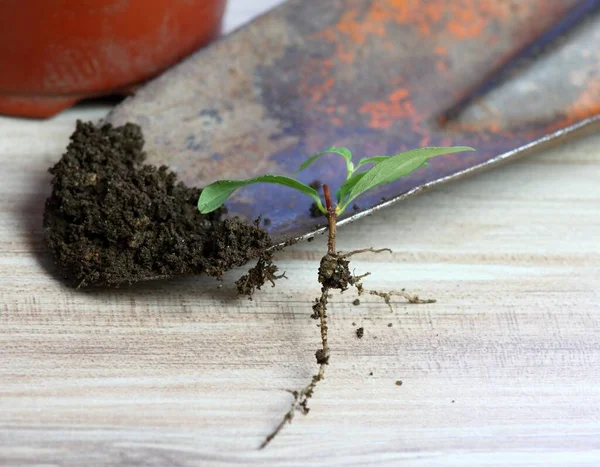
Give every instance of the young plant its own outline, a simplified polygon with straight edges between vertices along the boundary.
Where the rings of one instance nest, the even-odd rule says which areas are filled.
[[[329,351],[327,335],[327,304],[330,289],[344,291],[350,286],[356,287],[359,294],[368,293],[382,297],[391,309],[391,295],[398,295],[404,297],[411,303],[432,303],[434,300],[421,300],[417,297],[404,292],[389,292],[385,293],[364,289],[360,281],[370,273],[354,276],[350,271],[348,258],[356,253],[392,251],[386,248],[380,249],[367,248],[344,253],[336,251],[336,220],[357,197],[375,188],[395,181],[427,166],[429,159],[447,154],[473,150],[472,147],[431,147],[411,150],[392,156],[379,156],[360,159],[358,164],[354,165],[351,152],[345,148],[333,147],[309,157],[300,167],[298,172],[304,170],[325,154],[336,154],[345,158],[346,172],[346,179],[336,191],[334,204],[328,185],[323,185],[324,204],[315,189],[293,178],[285,176],[267,174],[245,180],[221,180],[206,186],[202,191],[198,201],[198,208],[204,215],[219,208],[238,189],[251,184],[262,183],[276,184],[292,188],[310,197],[327,219],[328,237],[328,251],[321,259],[318,271],[318,280],[321,285],[321,296],[315,300],[311,317],[320,320],[321,348],[316,351],[316,357],[319,368],[318,372],[307,386],[300,391],[293,391],[294,399],[290,409],[276,428],[264,441],[260,448],[265,447],[281,430],[286,423],[291,421],[297,409],[307,415],[308,411],[307,403],[314,391],[316,384],[324,378],[325,367],[329,362]],[[244,290],[250,278],[258,277],[257,285],[276,278],[274,274],[277,269],[269,260],[260,259],[256,267],[238,282],[238,289]],[[370,169],[358,171],[370,165]],[[243,288],[239,287],[242,280]]]

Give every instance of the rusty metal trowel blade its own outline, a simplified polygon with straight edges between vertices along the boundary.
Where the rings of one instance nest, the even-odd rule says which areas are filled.
[[[430,0],[291,0],[190,58],[152,82],[114,109],[107,120],[118,125],[132,120],[143,127],[150,163],[170,165],[188,185],[201,186],[220,178],[238,179],[265,173],[293,174],[306,157],[333,145],[351,148],[356,158],[397,153],[405,149],[424,146],[470,145],[478,151],[435,158],[426,169],[357,199],[358,211],[346,214],[346,221],[437,183],[517,157],[526,149],[597,120],[600,107],[600,23],[593,13],[598,1],[497,0],[493,2]],[[313,233],[317,220],[309,216],[310,199],[287,188],[269,185],[248,187],[237,192],[227,205],[231,214],[254,220],[259,215],[271,219],[268,229],[275,239]],[[516,54],[548,39],[549,27],[553,36],[563,31],[553,27],[582,10],[588,18],[538,59],[512,73],[501,85],[474,101],[464,100]],[[344,172],[334,155],[299,175],[307,184],[316,179],[338,186]],[[459,103],[466,103],[460,113],[446,114]]]

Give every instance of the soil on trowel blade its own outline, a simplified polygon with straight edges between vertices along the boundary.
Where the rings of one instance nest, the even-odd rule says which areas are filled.
[[[146,280],[203,273],[219,277],[228,269],[246,264],[249,260],[259,257],[272,243],[264,229],[236,220],[222,220],[224,208],[207,215],[201,215],[196,208],[200,189],[187,187],[165,166],[144,165],[143,136],[139,126],[129,123],[117,128],[108,124],[98,127],[91,123],[78,122],[66,152],[55,166],[51,168],[53,192],[46,202],[44,217],[45,239],[55,261],[64,277],[77,286],[103,285],[112,286]]]

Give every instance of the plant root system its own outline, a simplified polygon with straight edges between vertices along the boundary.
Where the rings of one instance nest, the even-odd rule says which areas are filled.
[[[354,255],[369,252],[375,253],[392,252],[386,248],[381,249],[367,248],[344,253],[327,251],[329,252],[321,258],[318,274],[318,281],[322,285],[320,297],[316,297],[311,318],[320,320],[321,346],[315,353],[318,366],[318,371],[312,378],[309,384],[300,391],[290,391],[294,397],[291,406],[275,429],[265,439],[261,445],[261,449],[265,448],[281,431],[287,423],[291,423],[297,410],[305,415],[309,413],[308,401],[313,395],[317,384],[324,379],[325,368],[329,363],[330,354],[328,342],[327,305],[331,290],[337,289],[342,293],[351,286],[356,287],[359,295],[367,293],[381,297],[392,311],[391,296],[400,296],[415,304],[434,303],[436,300],[421,300],[416,296],[411,295],[403,291],[383,293],[364,289],[361,279],[369,275],[369,273],[358,276],[353,275],[350,271],[348,258]],[[357,337],[361,338],[364,332],[363,327],[356,330]],[[329,244],[335,245],[334,241]]]

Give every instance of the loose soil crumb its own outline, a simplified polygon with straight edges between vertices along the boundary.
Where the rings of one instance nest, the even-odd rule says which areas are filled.
[[[403,382],[400,380],[398,380],[395,382],[396,386],[402,386]]]
[[[388,323],[388,327],[392,327],[393,325],[393,323]]]
[[[144,165],[143,136],[139,126],[129,123],[118,128],[108,124],[98,127],[91,123],[78,122],[66,152],[55,166],[51,168],[53,192],[46,202],[44,217],[44,227],[46,242],[63,275],[77,286],[97,285],[112,286],[145,280],[204,273],[219,277],[228,269],[246,264],[249,260],[260,257],[271,244],[268,234],[256,225],[249,225],[237,220],[221,220],[224,208],[207,215],[201,215],[196,208],[201,189],[187,187],[165,166]]]
[[[359,299],[358,298],[356,299],[351,303],[355,306],[361,305],[359,304],[361,303]]]
[[[359,339],[363,337],[364,333],[364,328],[362,327],[356,329],[356,335]]]

